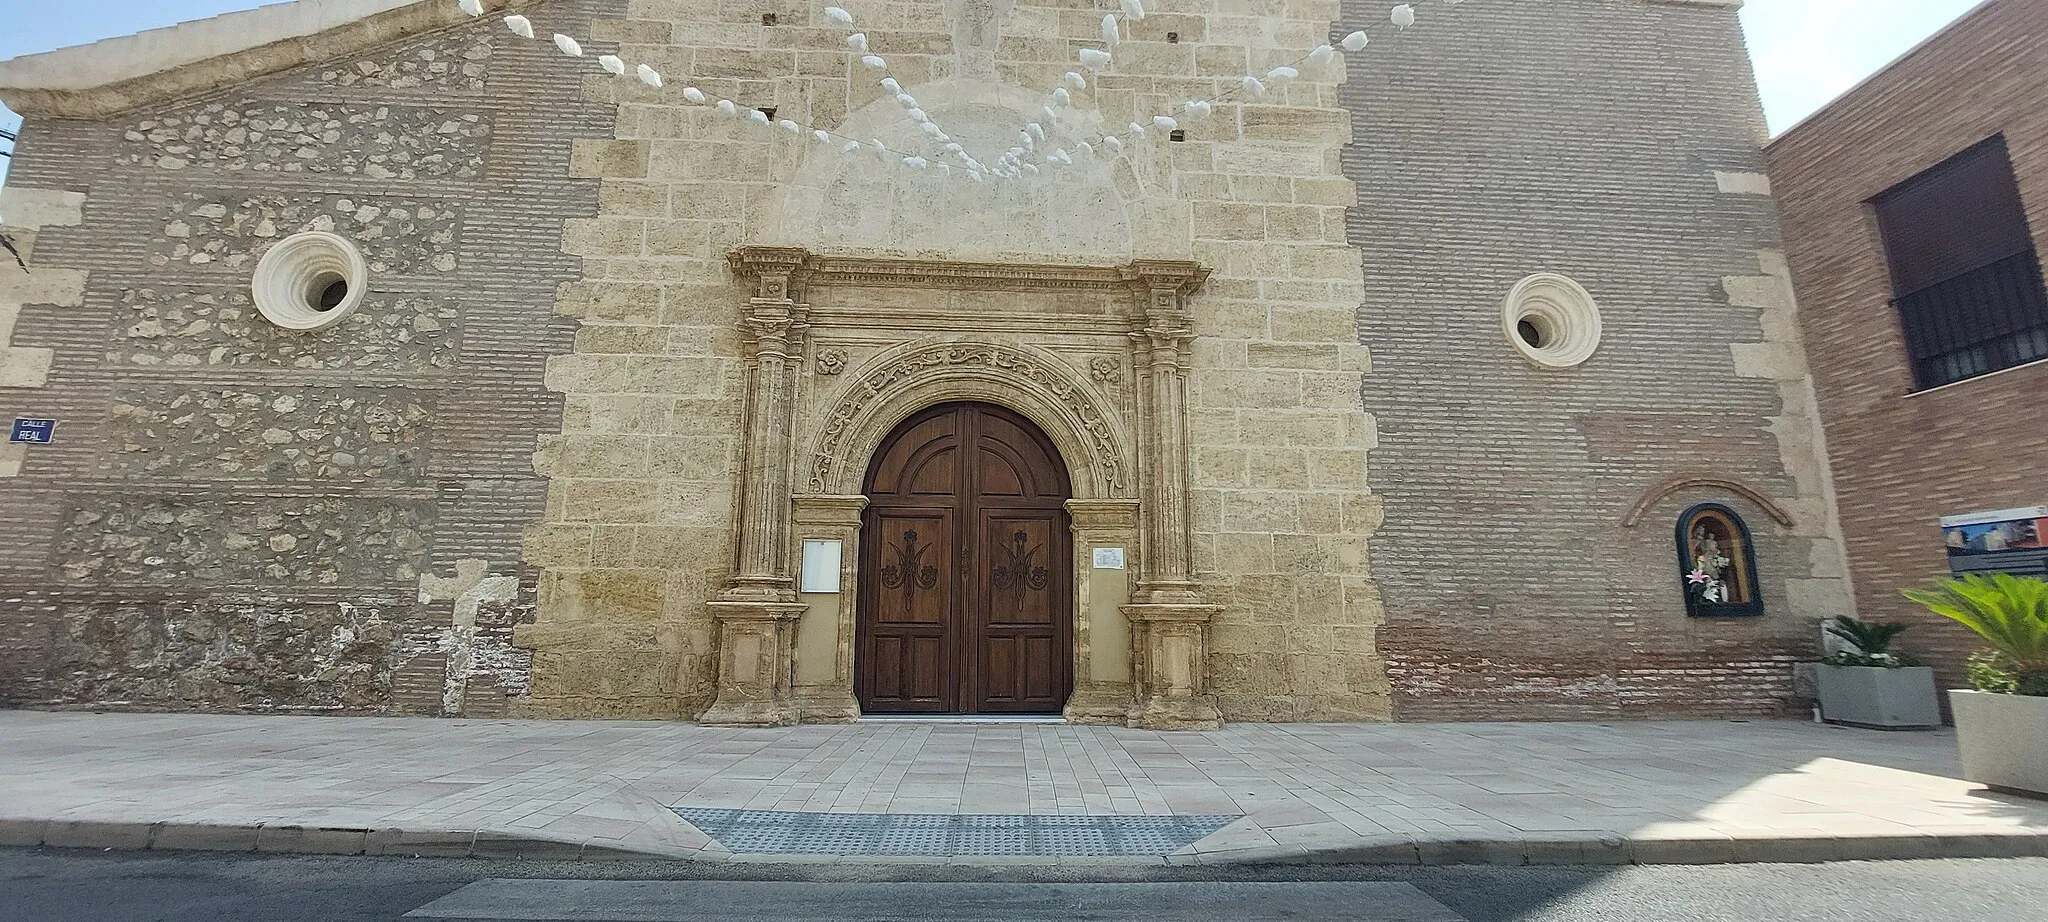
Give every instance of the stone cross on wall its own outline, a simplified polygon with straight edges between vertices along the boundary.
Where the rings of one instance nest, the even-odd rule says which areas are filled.
[[[952,34],[957,65],[956,76],[988,80],[995,79],[995,52],[1000,40],[1002,25],[1014,6],[1014,0],[946,0],[945,9],[952,22]]]

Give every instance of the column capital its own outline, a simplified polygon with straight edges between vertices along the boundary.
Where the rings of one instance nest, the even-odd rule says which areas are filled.
[[[1141,361],[1154,367],[1165,366],[1175,370],[1184,369],[1189,345],[1193,338],[1186,302],[1209,276],[1211,270],[1195,262],[1164,260],[1142,260],[1130,264],[1121,270],[1138,300],[1133,337],[1139,347]]]
[[[741,318],[740,329],[749,358],[756,360],[767,355],[789,361],[800,346],[807,327],[807,306],[793,301],[757,298],[750,300]]]
[[[861,515],[870,500],[863,495],[805,494],[793,497],[793,521],[799,525],[847,528],[854,528],[860,525]]]
[[[1137,260],[1121,268],[1123,276],[1132,287],[1147,295],[1159,292],[1169,293],[1180,299],[1193,295],[1204,283],[1210,274],[1210,269],[1196,262],[1180,260]]]
[[[790,302],[798,300],[803,282],[813,262],[813,255],[803,248],[791,247],[746,246],[727,253],[728,264],[738,277],[754,280],[753,300]]]
[[[1070,499],[1065,502],[1065,507],[1069,513],[1072,528],[1077,531],[1135,530],[1139,525],[1140,505],[1139,500],[1117,499]]]

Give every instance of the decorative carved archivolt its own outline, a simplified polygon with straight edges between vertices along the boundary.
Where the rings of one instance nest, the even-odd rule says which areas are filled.
[[[868,446],[849,446],[846,441],[864,417],[896,394],[920,392],[930,381],[972,371],[1001,387],[1032,395],[1063,410],[1089,448],[1087,459],[1068,459],[1069,463],[1086,460],[1111,496],[1128,494],[1130,475],[1123,451],[1125,442],[1107,414],[1071,371],[1032,350],[998,343],[966,341],[925,341],[885,353],[855,371],[850,382],[825,418],[818,433],[809,491],[822,494],[836,484],[838,472],[864,464],[864,459],[848,457],[848,452]]]

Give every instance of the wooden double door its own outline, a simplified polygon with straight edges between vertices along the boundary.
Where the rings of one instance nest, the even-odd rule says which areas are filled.
[[[902,423],[880,446],[868,474],[861,548],[857,634],[856,684],[861,707],[867,713],[1058,713],[1071,692],[1073,601],[1071,536],[1064,502],[1071,496],[1065,468],[1050,441],[1030,421],[1005,409],[985,404],[959,403],[935,406]]]

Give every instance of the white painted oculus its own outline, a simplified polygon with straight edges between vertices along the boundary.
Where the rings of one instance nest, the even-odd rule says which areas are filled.
[[[269,248],[259,260],[250,285],[255,305],[264,318],[280,328],[302,332],[319,331],[341,322],[360,307],[368,290],[368,270],[364,259],[352,241],[331,232],[316,231],[293,234]]]
[[[1602,324],[1597,304],[1588,291],[1574,280],[1561,274],[1544,272],[1531,275],[1517,283],[1509,292],[1502,306],[1502,328],[1509,342],[1529,360],[1545,368],[1560,369],[1578,366],[1589,360],[1600,346]]]

